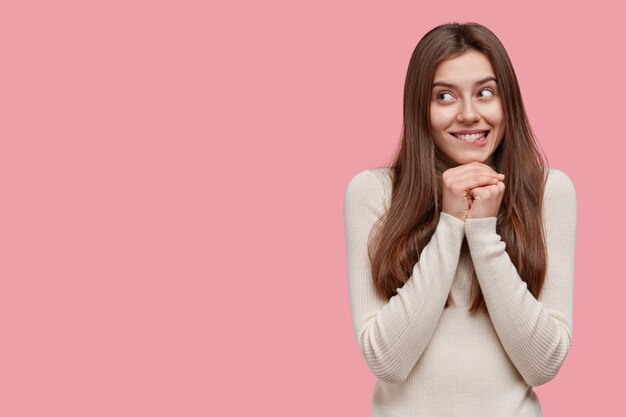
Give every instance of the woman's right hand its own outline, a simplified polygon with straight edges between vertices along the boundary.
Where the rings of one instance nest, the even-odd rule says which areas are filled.
[[[442,205],[442,211],[459,219],[465,221],[470,208],[472,204],[472,198],[469,190],[479,187],[496,184],[504,179],[504,175],[498,173],[488,165],[478,162],[473,162],[445,170],[442,176],[443,182]]]

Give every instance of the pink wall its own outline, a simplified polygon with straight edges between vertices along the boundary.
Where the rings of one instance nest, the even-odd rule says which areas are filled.
[[[576,186],[579,204],[573,349],[556,379],[538,390],[546,416],[603,416],[622,410],[623,339],[618,322],[624,315],[621,237],[625,235],[623,206],[625,97],[623,43],[626,33],[622,12],[611,1],[526,3],[449,1],[429,5],[407,2],[383,6],[381,2],[234,2],[219,6],[199,1],[101,1],[17,2],[0,10],[2,60],[1,117],[0,415],[13,416],[336,416],[368,416],[374,379],[357,350],[349,315],[343,227],[343,194],[349,178],[360,170],[387,162],[400,137],[402,86],[408,60],[417,40],[430,28],[448,21],[477,21],[490,27],[505,43],[516,69],[531,122],[552,165],[568,174]]]

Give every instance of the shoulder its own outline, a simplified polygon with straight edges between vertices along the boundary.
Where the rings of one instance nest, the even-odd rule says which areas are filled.
[[[548,201],[561,198],[573,198],[575,201],[576,195],[575,187],[569,176],[562,171],[551,167],[546,167],[546,175],[547,175],[545,188],[544,192],[545,200]]]
[[[348,189],[354,188],[371,187],[387,188],[391,183],[391,168],[387,167],[379,167],[377,168],[366,169],[353,175],[348,184]]]
[[[377,205],[378,206],[382,205],[387,207],[390,199],[392,186],[391,168],[387,167],[379,167],[364,170],[359,172],[352,176],[348,183],[345,191],[344,200],[345,204]]]
[[[547,168],[547,176],[543,200],[544,218],[548,223],[569,224],[575,224],[577,215],[577,200],[575,188],[571,179],[564,172],[554,168]]]

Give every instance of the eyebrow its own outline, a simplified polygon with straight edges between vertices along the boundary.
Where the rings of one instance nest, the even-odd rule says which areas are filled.
[[[475,83],[475,86],[478,86],[488,82],[491,81],[497,82],[496,78],[492,76],[488,76],[480,80]],[[450,88],[455,87],[453,84],[445,82],[435,82],[434,84],[433,82],[433,87],[440,86],[447,87],[445,88]]]

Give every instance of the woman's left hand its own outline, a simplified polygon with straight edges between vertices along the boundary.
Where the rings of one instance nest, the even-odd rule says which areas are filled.
[[[478,218],[497,217],[502,199],[506,187],[502,181],[498,181],[498,183],[494,185],[489,185],[475,188],[469,191],[469,195],[472,199],[470,208],[467,217],[468,219],[473,218]]]

